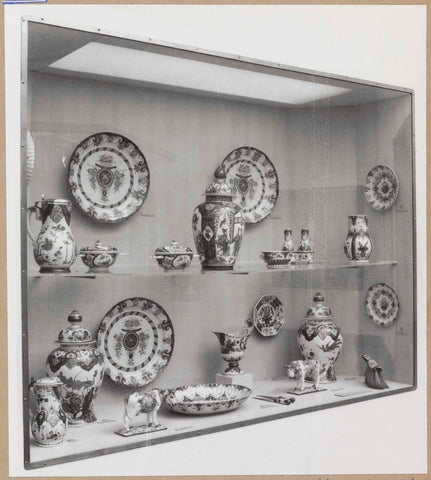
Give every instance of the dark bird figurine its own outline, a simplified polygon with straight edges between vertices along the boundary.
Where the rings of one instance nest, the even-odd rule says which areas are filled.
[[[384,380],[381,373],[383,369],[379,364],[368,355],[365,354],[361,356],[367,363],[367,367],[365,373],[365,382],[368,387],[375,389],[385,389],[389,387]]]

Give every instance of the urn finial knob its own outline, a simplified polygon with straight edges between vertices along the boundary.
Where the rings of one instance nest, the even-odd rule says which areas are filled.
[[[77,310],[73,310],[69,315],[68,317],[68,321],[71,323],[77,323],[82,321],[82,316]]]
[[[223,165],[219,165],[215,171],[214,176],[217,179],[225,179],[226,177],[226,173],[224,168]]]

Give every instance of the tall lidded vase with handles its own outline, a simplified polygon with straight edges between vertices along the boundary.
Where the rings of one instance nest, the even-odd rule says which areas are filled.
[[[28,208],[27,227],[28,234],[33,244],[33,252],[35,260],[40,267],[40,272],[45,273],[68,272],[76,257],[76,244],[70,227],[71,211],[71,201],[63,199],[45,199],[43,194],[41,200],[37,201],[34,206]],[[42,221],[42,228],[37,236],[35,236],[30,226],[31,216],[34,212],[36,219]]]
[[[216,181],[210,184],[206,190],[206,201],[197,206],[194,210],[192,219],[193,237],[203,270],[229,270],[233,269],[243,236],[245,222],[242,209],[232,201],[232,191],[226,180],[226,174],[223,167],[219,165],[214,174]]]

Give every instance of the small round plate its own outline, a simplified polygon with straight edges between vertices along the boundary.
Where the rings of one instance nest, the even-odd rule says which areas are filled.
[[[124,300],[115,305],[105,316],[100,325],[97,336],[97,346],[104,356],[106,372],[114,382],[128,386],[141,387],[153,381],[166,367],[172,354],[174,343],[174,335],[172,323],[164,309],[154,301],[144,298],[137,297]]]
[[[364,189],[365,198],[372,208],[379,210],[386,210],[392,207],[396,200],[399,192],[399,181],[394,171],[387,166],[379,165],[368,172]]]
[[[399,305],[399,301],[396,293],[389,285],[382,283],[376,283],[368,289],[365,300],[365,309],[372,322],[376,325],[385,327],[393,325],[396,322],[400,306]]]
[[[285,321],[284,310],[282,303],[275,295],[266,295],[261,297],[257,304],[255,306],[253,312],[253,319],[256,330],[263,336],[274,336],[280,331],[283,326]]]
[[[241,147],[232,151],[224,160],[222,164],[226,172],[226,178],[232,189],[233,195],[233,201],[241,207],[243,211],[246,223],[256,223],[264,219],[273,209],[277,200],[279,191],[279,186],[277,173],[274,166],[266,154],[256,148],[250,147]]]
[[[148,193],[150,182],[150,173],[145,157],[136,145],[127,138],[115,133],[104,132],[89,136],[78,145],[70,158],[68,176],[69,188],[76,203],[85,213],[97,221],[103,223],[116,223],[124,220],[136,212],[143,204]]]

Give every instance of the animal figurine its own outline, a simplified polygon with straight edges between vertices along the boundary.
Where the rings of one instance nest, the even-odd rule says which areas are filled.
[[[315,391],[319,390],[320,376],[320,371],[321,365],[318,360],[297,360],[292,362],[285,366],[288,378],[292,378],[297,380],[297,384],[292,392],[293,393],[303,393],[306,391],[314,390]],[[305,382],[306,378],[311,378],[314,384],[310,387],[305,387]]]
[[[127,433],[130,429],[130,421],[139,414],[146,413],[147,419],[146,426],[155,428],[160,426],[157,420],[157,412],[160,408],[162,404],[162,396],[159,389],[154,389],[148,392],[136,392],[130,393],[124,397],[124,414],[123,416],[124,428]]]
[[[365,373],[365,382],[368,387],[375,389],[385,389],[389,387],[384,380],[381,373],[383,369],[379,364],[368,355],[365,354],[361,356],[367,363],[367,367]]]

